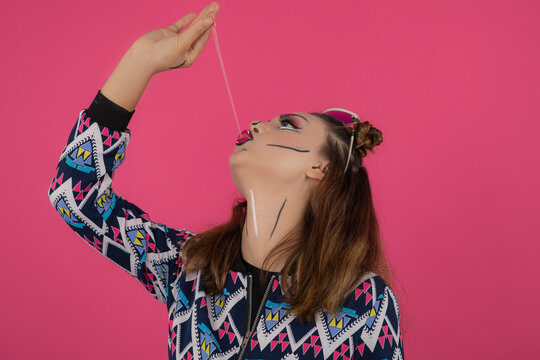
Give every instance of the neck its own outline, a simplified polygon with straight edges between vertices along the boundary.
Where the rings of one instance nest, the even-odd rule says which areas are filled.
[[[268,192],[266,187],[249,187],[246,194],[247,206],[247,211],[242,233],[241,247],[242,255],[247,262],[257,267],[262,269],[262,264],[265,258],[273,247],[295,226],[300,222],[303,216],[307,202],[307,198],[304,192],[298,191]],[[279,272],[285,263],[285,259],[277,259],[271,267],[264,270]],[[273,259],[270,260],[269,266]]]

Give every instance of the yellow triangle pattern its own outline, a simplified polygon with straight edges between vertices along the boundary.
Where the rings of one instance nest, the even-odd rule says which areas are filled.
[[[101,207],[103,207],[103,203],[107,203],[108,202],[107,198],[105,194],[104,194],[99,198],[98,203],[98,205]]]
[[[203,342],[201,345],[201,349],[208,355],[209,355],[209,348],[210,344],[207,345],[204,339]]]
[[[336,326],[336,319],[333,317],[329,324],[331,326],[339,328],[343,328],[343,319],[340,319],[337,324]]]
[[[70,212],[70,210],[69,209],[65,209],[59,206],[58,207],[61,212],[63,216],[63,214],[66,214],[69,216],[67,217],[71,217]]]
[[[164,281],[166,277],[165,278],[166,270],[165,266],[162,265],[162,269],[161,274],[162,272],[161,277]]]
[[[271,313],[273,312],[269,312],[266,318],[266,320],[278,321],[279,319],[279,311],[274,314]]]
[[[83,156],[84,161],[85,160],[91,155],[91,153],[87,151],[82,148],[79,147],[77,155],[78,158],[81,154],[85,154]]]
[[[140,239],[144,239],[144,238],[143,234],[139,231],[137,231],[136,237],[134,243],[135,244],[141,246],[143,246],[142,241],[141,243]]]

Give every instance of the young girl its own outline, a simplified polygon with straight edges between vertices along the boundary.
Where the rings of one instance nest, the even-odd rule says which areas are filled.
[[[140,281],[151,295],[167,306],[169,318],[169,359],[404,359],[398,301],[391,289],[366,170],[362,165],[362,158],[383,139],[380,131],[346,111],[335,110],[322,113],[295,113],[283,114],[264,122],[254,122],[237,139],[229,164],[235,185],[244,197],[234,204],[230,221],[198,234],[153,221],[147,213],[112,190],[113,172],[123,163],[131,132],[127,127],[139,99],[152,76],[163,71],[191,66],[208,40],[212,22],[220,6],[214,2],[204,8],[200,14],[189,13],[173,25],[147,33],[135,41],[89,107],[81,111],[70,133],[48,192],[51,203],[71,229],[98,251]],[[192,19],[192,26],[182,31]]]

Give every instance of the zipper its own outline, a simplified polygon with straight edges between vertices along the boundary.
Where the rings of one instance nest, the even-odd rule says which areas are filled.
[[[238,355],[237,360],[242,360],[244,355],[247,348],[248,343],[254,331],[253,331],[256,323],[260,317],[270,289],[273,281],[274,275],[272,275],[260,305],[255,319],[253,324],[247,329]],[[247,291],[248,289],[247,314],[247,324],[250,324],[251,315],[252,299],[251,290],[252,292],[252,275],[248,273],[248,284]]]

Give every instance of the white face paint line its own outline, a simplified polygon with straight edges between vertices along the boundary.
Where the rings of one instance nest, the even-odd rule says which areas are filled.
[[[255,206],[255,202],[253,193],[252,189],[250,189],[252,206],[252,211],[254,224],[255,232],[256,236],[258,236],[258,230],[256,217]]]

